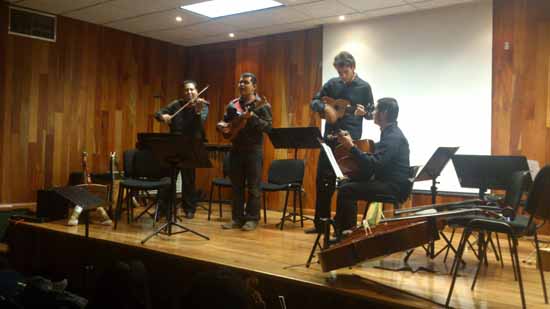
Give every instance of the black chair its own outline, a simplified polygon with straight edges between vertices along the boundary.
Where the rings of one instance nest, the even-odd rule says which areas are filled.
[[[159,161],[153,157],[152,151],[140,150],[133,149],[124,152],[124,173],[125,177],[119,182],[119,190],[114,219],[114,228],[115,230],[122,211],[122,205],[125,198],[126,204],[127,215],[128,225],[133,219],[132,197],[136,197],[139,192],[147,192],[152,190],[169,189],[171,181],[169,177],[165,177],[170,173],[166,169],[162,168]],[[146,208],[145,212],[154,205],[158,205],[158,193],[157,195],[156,202]],[[158,217],[158,208],[157,206],[154,217],[154,223]]]
[[[532,183],[531,176],[528,171],[518,171],[511,176],[509,184],[507,186],[504,198],[499,204],[503,207],[508,207],[512,213],[517,213],[520,205],[523,194],[528,190]],[[478,215],[465,215],[463,216],[452,217],[447,220],[447,225],[452,228],[451,236],[449,240],[442,231],[440,234],[447,243],[445,247],[441,249],[435,256],[436,256],[444,250],[446,250],[444,261],[445,263],[450,249],[456,254],[458,252],[452,245],[456,229],[459,228],[465,228],[471,220],[479,218],[483,219],[486,216]],[[490,234],[486,241],[491,245],[496,257],[497,261],[500,261],[502,267],[504,266],[502,256],[499,238],[497,233],[494,233],[497,244],[497,249]],[[480,256],[472,244],[467,239],[467,244],[478,259],[480,259]],[[477,207],[475,203],[474,204],[461,206],[460,208]],[[487,265],[487,260],[484,261]]]
[[[550,219],[550,183],[550,167],[549,164],[539,171],[535,179],[532,187],[529,193],[526,205],[524,210],[529,216],[518,215],[510,221],[499,218],[495,219],[491,218],[477,218],[470,221],[466,227],[463,234],[459,245],[458,252],[454,260],[452,268],[453,277],[446,302],[447,307],[449,305],[452,295],[458,272],[458,261],[461,260],[466,246],[467,241],[473,231],[478,231],[484,234],[487,233],[487,238],[483,237],[480,242],[479,260],[476,272],[471,288],[473,291],[481,266],[486,258],[486,252],[489,241],[490,233],[503,233],[508,235],[511,240],[510,245],[510,250],[515,277],[519,285],[521,299],[523,308],[526,308],[524,289],[521,274],[520,262],[517,249],[518,243],[518,238],[524,236],[534,236],[537,258],[545,302],[548,303],[548,300],[543,269],[538,240],[537,227],[533,218],[538,218],[545,221]]]
[[[268,174],[268,179],[267,183],[262,183],[260,187],[262,191],[263,199],[264,223],[267,223],[267,215],[266,192],[286,191],[284,208],[279,226],[280,230],[283,230],[284,222],[288,219],[293,216],[293,222],[296,223],[296,194],[298,193],[301,227],[303,227],[303,219],[304,221],[302,202],[302,197],[303,181],[305,169],[305,164],[303,160],[289,159],[283,160],[275,160],[271,163]],[[288,204],[288,200],[289,192],[293,192],[293,213],[286,215]]]
[[[411,166],[409,169],[409,182],[410,186],[409,186],[407,191],[401,196],[390,195],[382,194],[378,194],[369,200],[368,200],[363,213],[362,221],[365,220],[367,213],[370,204],[376,202],[392,204],[394,210],[400,208],[401,204],[408,200],[412,191],[412,190],[416,176],[421,166]]]
[[[210,192],[209,204],[208,211],[208,220],[212,219],[211,218],[211,213],[213,198],[213,193],[215,188],[219,189],[218,190],[218,198],[217,202],[219,203],[219,217],[222,218],[222,204],[232,202],[227,200],[222,200],[222,196],[221,191],[222,188],[231,188],[232,184],[230,179],[228,178],[230,171],[230,154],[226,154],[223,159],[222,166],[223,178],[214,178],[211,183]]]

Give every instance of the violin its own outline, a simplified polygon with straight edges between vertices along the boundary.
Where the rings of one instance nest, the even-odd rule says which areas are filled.
[[[256,101],[255,104],[248,104],[244,106],[245,112],[234,118],[228,122],[222,121],[218,122],[216,128],[222,135],[226,139],[233,141],[237,136],[241,129],[243,129],[246,125],[248,120],[252,115],[252,113],[267,104],[267,100],[265,96],[260,101]]]
[[[206,85],[197,95],[195,98],[191,99],[188,101],[174,113],[171,115],[169,115],[167,122],[169,122],[180,112],[188,107],[195,107],[197,103],[198,104],[201,104],[199,109],[202,109],[202,105],[204,101],[203,99],[200,99],[200,95],[206,91],[209,87],[209,85]]]

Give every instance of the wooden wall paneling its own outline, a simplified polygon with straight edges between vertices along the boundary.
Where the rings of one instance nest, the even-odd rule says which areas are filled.
[[[91,172],[107,171],[108,153],[115,150],[121,155],[123,149],[134,148],[137,132],[155,131],[151,117],[157,107],[152,101],[152,93],[161,91],[176,96],[183,74],[185,55],[182,47],[63,17],[58,17],[58,40],[54,43],[5,34],[0,35],[0,60],[4,64],[0,73],[0,113],[2,130],[0,144],[0,202],[34,202],[37,189],[66,184],[70,172],[80,170],[81,151],[88,151]],[[7,6],[2,2],[1,17],[7,16]],[[3,25],[7,18],[1,18]]]
[[[272,105],[274,127],[306,126],[319,125],[320,121],[310,110],[309,105],[312,96],[321,87],[321,60],[322,32],[320,28],[230,42],[187,48],[186,75],[196,78],[201,85],[208,83],[211,87],[206,94],[211,103],[209,118],[205,126],[208,140],[212,143],[226,143],[215,130],[215,124],[222,118],[225,104],[238,95],[237,84],[240,74],[249,71],[255,73],[258,78],[258,92],[268,98]],[[307,164],[305,177],[306,207],[312,208],[314,200],[316,167],[318,151],[299,151],[299,158],[306,158]],[[267,179],[267,172],[272,159],[294,158],[294,153],[290,150],[275,150],[266,136],[264,151],[264,164],[263,179]],[[222,174],[219,169],[199,170],[197,186],[208,192],[211,178]],[[284,194],[270,193],[267,206],[272,209],[282,209]]]

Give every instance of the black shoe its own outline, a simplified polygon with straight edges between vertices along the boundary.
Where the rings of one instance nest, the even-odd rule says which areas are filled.
[[[328,241],[329,246],[335,245],[336,244],[340,242],[342,240],[338,237],[330,237]]]
[[[315,234],[322,233],[322,230],[317,228],[317,226],[316,228],[315,226],[310,228],[304,229],[304,233],[309,234]]]
[[[189,219],[193,219],[194,217],[194,212],[185,212],[185,218]]]

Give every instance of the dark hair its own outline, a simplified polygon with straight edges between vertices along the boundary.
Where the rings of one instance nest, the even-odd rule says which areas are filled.
[[[386,112],[387,116],[387,121],[390,122],[395,122],[397,119],[399,112],[399,107],[397,102],[396,99],[389,97],[384,97],[386,98],[382,98],[377,101],[377,107],[376,107],[379,112]]]
[[[197,82],[194,80],[188,79],[190,80],[186,80],[182,82],[184,83],[181,85],[185,86],[187,84],[193,84],[196,89],[198,86]]]
[[[256,85],[257,81],[257,79],[255,75],[255,74],[248,72],[242,73],[240,77],[241,79],[249,77],[254,85]]]
[[[334,59],[333,65],[336,67],[341,67],[345,66],[352,67],[354,68],[356,65],[354,57],[349,52],[345,51],[342,51],[336,55]]]

